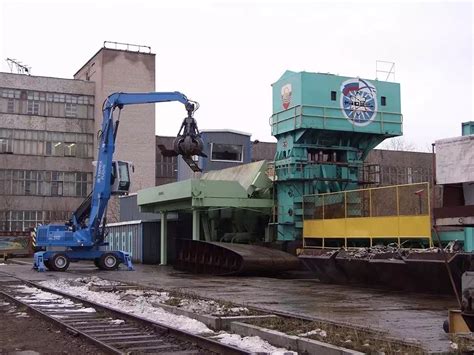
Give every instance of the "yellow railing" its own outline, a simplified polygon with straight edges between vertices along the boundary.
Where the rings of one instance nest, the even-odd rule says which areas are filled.
[[[339,239],[343,245],[354,244],[356,239],[364,244],[373,245],[374,239],[391,240],[400,244],[406,240],[423,239],[431,244],[430,192],[428,183],[410,184],[355,190],[304,196],[303,203],[304,224],[303,229],[304,242],[309,246],[317,240],[321,242],[317,246],[325,246],[326,239]]]

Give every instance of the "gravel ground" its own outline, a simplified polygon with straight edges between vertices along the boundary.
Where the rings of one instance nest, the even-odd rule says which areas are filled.
[[[21,307],[14,305],[6,299],[0,298],[0,311],[2,315],[0,322],[0,354],[20,354],[25,351],[29,351],[28,354],[106,354],[94,346],[83,340],[68,333],[56,326],[27,311]]]

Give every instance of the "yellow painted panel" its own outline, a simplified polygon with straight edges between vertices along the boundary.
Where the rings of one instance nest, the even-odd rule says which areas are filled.
[[[346,229],[345,225],[346,223],[346,219],[342,218],[337,218],[339,219],[325,219],[323,225],[324,229],[324,233],[323,231],[325,237],[344,237],[346,234]]]
[[[340,237],[356,238],[363,237],[422,237],[431,238],[430,227],[430,216],[390,216],[388,217],[371,217],[330,219],[324,220],[305,220],[303,226],[303,234],[305,238]]]
[[[365,218],[370,222],[371,237],[388,236],[394,237],[399,235],[398,218],[397,216],[387,216],[383,217],[369,217]]]
[[[400,222],[399,220],[400,225],[399,230],[400,228],[400,236],[404,237],[405,236],[423,236],[431,239],[431,224],[429,215],[423,215],[419,216],[399,216]]]
[[[371,222],[370,222],[369,218],[361,217],[359,218],[347,218],[346,227],[346,232],[348,237],[366,237],[370,236],[370,226]]]
[[[318,238],[323,236],[323,221],[321,220],[305,220],[303,224],[303,236],[306,237]]]

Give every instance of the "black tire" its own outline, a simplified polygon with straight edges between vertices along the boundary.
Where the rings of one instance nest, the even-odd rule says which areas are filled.
[[[99,259],[97,258],[93,260],[94,265],[98,268],[100,268]]]
[[[120,262],[116,255],[113,253],[105,253],[100,257],[99,262],[99,267],[100,269],[109,271],[118,269]]]
[[[45,266],[48,270],[52,270],[50,263],[50,262],[49,258],[48,260],[44,260],[43,262]]]
[[[70,262],[70,261],[66,254],[62,253],[56,253],[48,260],[51,270],[63,272],[67,270],[69,266]]]

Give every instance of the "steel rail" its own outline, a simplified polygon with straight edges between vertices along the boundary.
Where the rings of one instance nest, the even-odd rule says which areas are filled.
[[[233,346],[221,343],[215,340],[198,335],[185,331],[157,322],[151,321],[142,317],[129,314],[89,300],[44,286],[32,281],[23,279],[14,275],[4,272],[0,272],[0,278],[5,277],[11,278],[13,282],[21,283],[48,292],[61,296],[66,299],[74,300],[86,306],[95,308],[96,310],[106,314],[110,314],[130,321],[133,323],[159,331],[167,335],[177,338],[177,340],[188,342],[207,350],[219,354],[239,355],[242,354],[251,354],[251,353]],[[57,318],[51,316],[29,304],[22,301],[14,297],[4,290],[0,289],[0,294],[6,297],[16,303],[27,308],[48,321],[53,322],[70,333],[80,336],[96,345],[107,353],[114,354],[125,354],[127,353],[107,344],[103,341],[87,334],[74,326],[66,323]],[[0,280],[0,285],[6,281]],[[106,328],[105,324],[102,328]],[[124,333],[124,337],[128,336]]]

